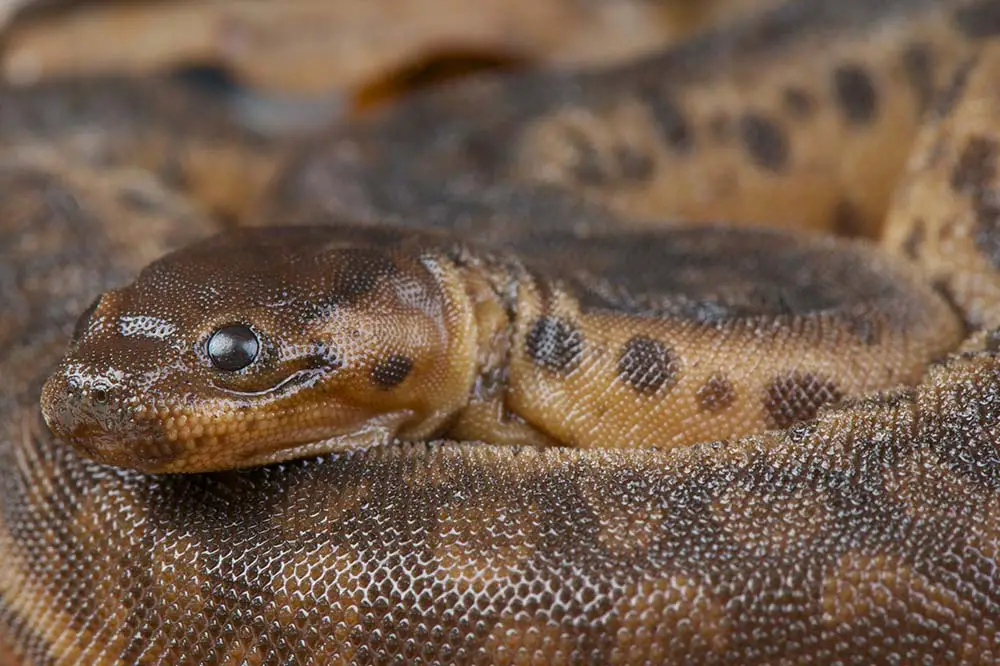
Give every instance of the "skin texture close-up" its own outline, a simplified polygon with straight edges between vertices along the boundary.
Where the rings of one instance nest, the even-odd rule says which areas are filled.
[[[113,159],[61,147],[86,115],[60,114],[0,161],[0,664],[994,664],[1000,661],[1000,357],[996,299],[1000,171],[1000,2],[852,1],[823,6],[822,23],[803,14],[816,0],[795,0],[632,64],[470,81],[403,100],[381,114],[345,123],[301,145],[235,140],[249,158],[296,152],[268,191],[246,184],[259,198],[238,212],[205,204],[213,179],[170,180],[163,168],[181,145],[193,155],[216,155],[219,137],[244,136],[224,112],[214,132],[193,129],[212,115],[198,107],[175,116],[134,111],[135,124],[101,132]],[[569,119],[585,117],[596,134],[654,127],[634,96],[644,90],[662,112],[665,88],[648,87],[658,69],[692,141],[685,157],[638,137],[655,155],[645,185],[577,177],[580,152],[549,150]],[[780,97],[809,115],[712,144],[700,125],[726,107],[737,126],[794,80],[805,94]],[[729,172],[737,188],[715,210],[653,205],[691,192],[691,181]],[[865,203],[862,226],[828,224],[844,199]],[[30,94],[0,108],[0,118],[32,118]],[[783,168],[763,177],[758,157],[785,146]],[[631,161],[616,138],[595,155]],[[221,178],[248,161],[213,161]],[[121,77],[125,98],[149,82]],[[55,96],[87,81],[52,83]]]

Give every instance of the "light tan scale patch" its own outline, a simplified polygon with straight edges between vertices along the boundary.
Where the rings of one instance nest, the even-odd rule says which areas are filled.
[[[896,19],[868,33],[819,35],[799,40],[793,47],[757,57],[741,57],[726,63],[725,78],[708,75],[676,83],[670,105],[687,128],[689,149],[668,146],[653,109],[636,98],[621,99],[601,111],[570,109],[541,118],[523,134],[514,171],[516,178],[562,185],[639,223],[668,218],[705,222],[722,220],[787,228],[804,228],[875,237],[921,119],[920,96],[905,72],[904,49],[909,44],[925,44],[930,54],[928,78],[939,89],[955,65],[973,52],[969,41],[955,33],[945,7]],[[870,123],[849,123],[832,90],[831,78],[836,67],[862,64],[875,86],[876,110]],[[741,125],[766,123],[767,136],[757,136],[755,147],[772,166],[760,168],[741,137]],[[787,90],[804,91],[814,108],[799,118],[787,108]]]
[[[482,593],[492,580],[506,581],[527,570],[527,563],[538,548],[539,535],[534,531],[534,522],[529,517],[538,510],[530,504],[521,511],[512,512],[501,508],[474,506],[447,506],[439,513],[433,553],[437,564],[435,578],[461,590]]]
[[[498,666],[567,666],[579,663],[581,652],[577,632],[567,626],[555,623],[543,617],[532,617],[527,613],[522,613],[512,617],[506,616],[500,619],[486,638],[481,650],[489,659],[488,663]]]
[[[993,44],[984,47],[977,65],[970,72],[960,72],[964,85],[957,81],[959,97],[939,120],[930,119],[915,141],[912,155],[886,221],[884,244],[889,250],[914,261],[924,270],[930,281],[940,283],[973,325],[994,328],[1000,324],[1000,233],[993,226],[996,215],[992,210],[1000,204],[998,169],[1000,165],[1000,93],[995,85],[1000,73],[1000,45]]]
[[[982,653],[983,642],[979,623],[969,621],[968,615],[975,612],[974,608],[954,590],[931,581],[896,557],[884,555],[870,557],[855,553],[850,553],[841,558],[835,571],[825,579],[822,589],[823,624],[829,629],[850,634],[850,627],[857,627],[860,634],[870,627],[870,639],[859,634],[856,639],[857,650],[862,654],[866,643],[879,644],[880,635],[875,627],[885,622],[891,623],[902,636],[911,641],[933,640],[942,634],[961,639],[960,651],[956,656],[963,659]]]
[[[52,657],[77,663],[97,663],[114,655],[122,655],[129,646],[129,633],[126,628],[135,604],[137,591],[130,583],[137,572],[130,568],[132,543],[121,543],[108,539],[107,520],[144,520],[142,499],[120,485],[115,488],[118,516],[109,516],[109,506],[104,496],[115,483],[99,484],[72,509],[73,521],[63,524],[70,534],[53,545],[60,552],[70,543],[82,551],[88,570],[67,572],[55,586],[49,585],[51,597],[44,606],[50,610],[42,616],[48,620],[32,627],[36,634],[45,637],[49,653]],[[25,595],[37,602],[49,595],[37,592]],[[52,613],[50,609],[65,609],[64,613]],[[39,617],[28,610],[27,616]],[[82,567],[82,562],[78,559],[75,566]]]
[[[357,598],[353,598],[350,591],[365,588],[360,579],[367,575],[364,564],[368,559],[365,554],[349,546],[336,546],[324,541],[319,547],[305,552],[300,550],[292,557],[287,558],[280,571],[269,583],[273,595],[274,617],[282,626],[293,628],[298,635],[314,634],[316,663],[346,666],[355,658],[359,646],[351,638],[352,631],[363,624],[363,614]],[[318,608],[324,609],[318,622],[313,610]],[[338,572],[332,580],[328,572]]]
[[[825,505],[822,493],[809,489],[799,489],[788,495],[762,497],[759,491],[752,493],[739,488],[733,488],[713,502],[711,515],[714,521],[725,531],[731,535],[734,543],[754,544],[754,546],[765,546],[778,557],[797,552],[806,552],[836,525],[836,517]]]
[[[333,542],[319,539],[318,546],[309,545],[314,535],[342,531],[345,525],[359,520],[373,496],[371,489],[361,478],[354,483],[346,484],[335,493],[320,491],[313,483],[295,486],[295,491],[284,498],[281,509],[274,512],[279,516],[286,516],[289,520],[276,522],[281,538],[295,553],[286,558],[279,572],[267,584],[273,595],[275,612],[283,626],[294,627],[299,634],[310,633],[310,629],[316,629],[316,662],[343,665],[351,664],[359,646],[350,639],[352,630],[362,624],[362,613],[358,596],[352,596],[351,591],[365,588],[361,581],[369,575],[364,563],[370,558],[355,546],[356,540],[346,539]],[[315,519],[304,523],[296,506],[310,506],[310,499],[318,496],[330,499]],[[310,609],[324,608],[319,627]]]
[[[622,666],[641,663],[674,664],[686,663],[726,650],[730,628],[722,602],[716,598],[711,587],[687,576],[677,574],[664,579],[643,580],[627,588],[615,604],[613,625],[609,628],[613,633],[615,644],[608,659],[609,664]]]
[[[792,326],[783,323],[758,331],[749,326],[710,328],[686,321],[599,314],[581,314],[573,298],[559,290],[546,313],[541,312],[541,299],[525,289],[509,377],[508,406],[521,417],[567,445],[579,447],[666,447],[745,436],[772,428],[774,407],[767,388],[773,381],[799,372],[828,380],[841,396],[855,395],[893,385],[916,382],[922,377],[925,361],[958,330],[939,328],[944,340],[921,340],[909,337],[868,346],[859,342],[857,336],[835,320],[815,319]],[[677,361],[672,379],[654,392],[641,392],[623,377],[620,365],[622,349],[638,335],[659,342],[669,348]],[[561,373],[533,360],[526,346],[534,322],[544,315],[570,323],[578,341],[578,359]],[[705,419],[698,392],[721,369],[725,369],[736,396],[729,408]]]

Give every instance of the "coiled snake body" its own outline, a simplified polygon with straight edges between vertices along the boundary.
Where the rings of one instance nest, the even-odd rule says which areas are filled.
[[[309,222],[317,227],[237,229],[188,245],[219,226],[184,196],[207,166],[257,174],[272,170],[270,146],[235,130],[164,144],[140,126],[104,139],[124,149],[95,152],[67,130],[58,158],[11,115],[22,153],[0,163],[2,230],[0,387],[0,634],[12,657],[31,663],[995,663],[1000,657],[1000,412],[997,173],[1000,118],[1000,3],[979,1],[816,2],[804,0],[648,59],[603,72],[534,74],[433,92],[337,131],[294,157],[252,223]],[[761,223],[881,237],[878,243],[755,228]],[[66,122],[94,135],[88,101]],[[214,473],[154,476],[132,469]],[[199,199],[218,212],[216,191]],[[665,230],[664,214],[686,221]],[[723,218],[744,225],[693,224]]]

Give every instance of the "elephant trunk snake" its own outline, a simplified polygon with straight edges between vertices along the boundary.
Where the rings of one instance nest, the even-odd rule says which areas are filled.
[[[0,144],[19,148],[0,158],[0,416],[0,641],[13,663],[818,664],[997,663],[1000,655],[1000,1],[797,0],[633,62],[600,69],[530,72],[431,90],[288,151],[209,114],[163,82],[110,79],[35,86],[4,97]],[[273,175],[273,186],[249,205],[241,190]],[[38,111],[65,97],[67,113],[39,119]]]

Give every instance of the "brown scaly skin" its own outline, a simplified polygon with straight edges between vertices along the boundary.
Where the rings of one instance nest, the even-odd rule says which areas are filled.
[[[197,200],[207,212],[232,219],[242,217],[258,202],[257,196],[273,176],[282,153],[280,144],[238,126],[211,95],[199,93],[167,78],[134,79],[110,76],[82,79],[58,79],[27,86],[0,86],[0,148],[13,151],[38,144],[96,165],[136,166],[156,172],[165,183]]]
[[[876,236],[925,108],[957,64],[965,60],[981,40],[999,31],[996,0],[800,0],[648,58],[600,70],[534,72],[515,78],[488,78],[423,95],[380,116],[333,133],[325,142],[313,141],[294,167],[285,172],[275,205],[261,213],[261,221],[311,219],[319,210],[350,217],[408,221],[433,215],[436,207],[479,196],[493,186],[542,185],[564,190],[644,226],[671,217],[687,221],[732,221],[773,226],[833,230],[840,234]],[[546,217],[544,208],[531,216]]]
[[[354,450],[396,438],[412,441],[439,435],[500,445],[558,443],[579,447],[670,447],[747,435],[770,428],[784,428],[813,417],[822,405],[871,391],[919,381],[926,365],[957,346],[966,331],[954,313],[915,273],[886,259],[864,243],[719,227],[589,237],[556,236],[524,253],[530,264],[440,235],[393,227],[339,226],[239,229],[170,255],[143,270],[134,284],[102,295],[78,322],[70,352],[42,390],[42,411],[52,431],[97,461],[154,472],[203,472],[258,465],[327,452]],[[209,352],[214,340],[228,340],[234,328],[254,346],[236,366],[222,364]],[[560,275],[550,257],[559,253],[572,260]]]
[[[923,385],[824,414],[815,424],[764,437],[666,452],[513,448],[447,444],[384,447],[360,454],[225,474],[158,477],[111,469],[86,461],[48,434],[36,404],[45,372],[59,358],[81,294],[110,286],[139,267],[133,253],[108,241],[118,224],[98,217],[71,220],[93,243],[82,251],[71,239],[42,251],[41,258],[59,252],[86,277],[72,293],[57,292],[47,302],[47,314],[3,360],[2,419],[0,631],[26,663],[351,663],[378,663],[400,654],[412,663],[677,663],[686,658],[709,663],[830,663],[853,657],[872,664],[935,658],[941,663],[988,663],[995,658],[1000,589],[1000,479],[996,467],[1000,366],[992,353],[956,359],[934,370]],[[45,228],[5,229],[4,245],[33,246]],[[177,220],[170,226],[178,241],[200,232],[203,226]],[[56,217],[47,231],[71,224]]]
[[[16,262],[0,262],[3,294],[53,293],[37,303],[39,318],[11,337],[19,342],[0,356],[0,632],[17,656],[32,663],[244,663],[381,663],[398,656],[412,663],[829,663],[995,663],[1000,657],[1000,454],[1000,366],[990,345],[931,367],[921,385],[861,399],[799,427],[746,439],[661,451],[534,449],[448,444],[396,446],[242,472],[176,477],[145,476],[89,463],[47,433],[36,404],[43,379],[59,357],[78,310],[97,291],[119,284],[145,260],[109,241],[123,219],[56,205],[46,226],[0,217],[3,249],[18,248]],[[971,75],[942,126],[944,154],[960,154],[949,121],[970,107],[996,108],[997,87]],[[31,258],[52,258],[84,278],[74,282],[28,268]],[[166,223],[182,244],[204,227],[183,219]],[[89,245],[55,232],[61,227],[84,229]],[[996,186],[993,177],[973,180],[972,188]],[[148,244],[177,245],[150,233]]]

